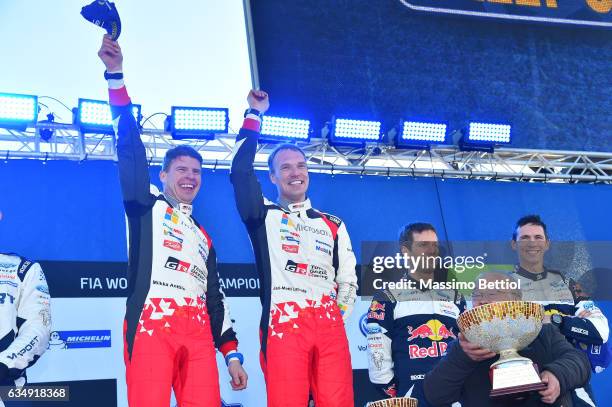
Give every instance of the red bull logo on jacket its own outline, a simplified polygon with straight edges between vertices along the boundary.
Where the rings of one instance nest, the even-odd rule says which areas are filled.
[[[373,300],[370,306],[367,316],[369,318],[380,320],[383,320],[385,317],[385,310],[386,304],[381,303],[375,300]]]
[[[370,306],[370,311],[375,312],[380,311],[384,312],[385,310],[386,304],[383,304],[375,300],[373,300]]]
[[[409,344],[409,357],[412,359],[420,359],[430,357],[437,358],[445,355],[448,346],[447,342],[443,341],[450,339],[456,339],[456,335],[453,333],[452,328],[447,328],[445,324],[436,319],[434,320],[430,320],[423,324],[415,328],[408,326],[408,336],[407,341],[410,342],[417,339],[427,339],[431,340],[431,346],[422,347],[416,344]]]

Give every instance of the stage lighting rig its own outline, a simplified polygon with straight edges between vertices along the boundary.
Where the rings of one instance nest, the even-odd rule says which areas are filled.
[[[367,142],[379,142],[381,139],[381,127],[382,123],[380,121],[358,120],[333,117],[329,134],[330,143],[338,145],[363,145]]]
[[[172,106],[171,111],[171,115],[167,118],[166,127],[174,139],[214,139],[215,134],[223,134],[228,132],[229,116],[228,108],[198,107]]]
[[[269,116],[263,116],[260,139],[269,142],[297,141],[308,142],[310,137],[310,122],[309,120]]]
[[[511,125],[500,123],[474,122],[470,122],[468,127],[459,141],[459,146],[462,151],[478,151],[493,152],[495,147],[499,145],[511,145],[512,137]]]
[[[24,131],[29,125],[33,125],[36,121],[38,116],[38,100],[37,96],[29,95],[5,93],[0,93],[0,127]]]
[[[404,121],[394,130],[395,134],[395,146],[398,148],[405,148],[427,150],[433,145],[438,144],[446,144],[448,137],[447,131],[448,127],[446,123],[438,122],[416,121]]]
[[[80,98],[78,102],[78,107],[75,113],[75,123],[79,126],[81,133],[110,134],[114,134],[110,105],[105,101]],[[142,117],[141,112],[141,105],[137,104],[132,104],[132,113],[138,125]]]

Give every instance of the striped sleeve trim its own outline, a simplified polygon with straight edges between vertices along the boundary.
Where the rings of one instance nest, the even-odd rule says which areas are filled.
[[[260,131],[261,123],[259,120],[250,118],[246,118],[243,123],[242,129],[243,128],[249,130],[258,132]]]
[[[124,106],[128,105],[131,101],[125,86],[118,89],[109,89],[109,100],[111,105],[120,106]]]
[[[220,346],[219,350],[224,356],[225,357],[228,353],[232,352],[236,352],[238,347],[238,342],[236,341],[228,341]]]

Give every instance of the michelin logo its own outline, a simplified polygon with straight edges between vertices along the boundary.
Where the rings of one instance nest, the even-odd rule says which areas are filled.
[[[89,348],[98,348],[111,347],[111,330],[80,330],[78,331],[55,331],[51,333],[48,349],[66,349]]]

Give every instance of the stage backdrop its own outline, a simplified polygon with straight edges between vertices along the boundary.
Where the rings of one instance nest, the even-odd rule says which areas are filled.
[[[70,384],[73,401],[65,406],[126,406],[121,333],[126,287],[125,270],[127,257],[124,219],[115,163],[107,162],[43,162],[31,160],[0,161],[0,208],[6,217],[0,224],[0,247],[3,252],[17,252],[42,262],[48,278],[51,292],[54,336],[49,350],[29,372],[31,382],[57,382]],[[510,238],[515,220],[528,213],[539,213],[549,225],[551,237],[557,240],[612,240],[612,222],[609,217],[612,188],[606,185],[570,185],[443,180],[428,178],[396,178],[311,174],[311,197],[316,207],[336,214],[346,222],[359,259],[361,240],[394,240],[400,227],[409,222],[424,221],[433,223],[442,237],[454,240],[505,240]],[[250,389],[237,393],[230,391],[225,366],[219,358],[221,390],[225,405],[257,407],[264,405],[265,389],[258,361],[258,320],[261,308],[257,296],[258,280],[254,270],[250,244],[235,209],[227,171],[204,170],[202,191],[195,205],[195,216],[206,226],[217,248],[221,273],[250,377]],[[361,406],[375,395],[367,379],[366,340],[360,325],[369,303],[359,301],[347,325],[354,370],[357,405]],[[612,405],[612,397],[603,385],[612,377],[610,371],[594,376],[593,383],[601,405]],[[276,197],[265,173],[258,173],[268,197]],[[159,168],[153,167],[150,173],[155,181]],[[611,316],[612,307],[604,304]]]

